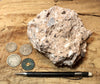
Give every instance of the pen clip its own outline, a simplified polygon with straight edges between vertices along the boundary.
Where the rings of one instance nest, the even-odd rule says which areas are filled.
[[[81,80],[83,78],[81,74],[80,76],[74,77],[70,77],[68,78],[67,76],[67,79],[74,80]],[[78,72],[80,73],[80,71],[75,71]]]

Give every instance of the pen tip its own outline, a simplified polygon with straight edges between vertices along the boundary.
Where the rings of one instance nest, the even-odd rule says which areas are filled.
[[[27,75],[27,73],[16,73],[16,75]]]
[[[92,77],[93,75],[90,71],[88,74],[89,77]]]

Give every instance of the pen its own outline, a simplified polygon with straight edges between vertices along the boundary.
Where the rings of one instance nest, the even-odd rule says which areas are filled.
[[[26,72],[22,73],[16,73],[16,75],[21,75],[29,77],[75,77],[79,76],[84,77],[91,77],[92,75],[92,73],[90,72]]]

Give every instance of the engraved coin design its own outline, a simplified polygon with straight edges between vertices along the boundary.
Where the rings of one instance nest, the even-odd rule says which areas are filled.
[[[19,52],[23,55],[28,55],[32,53],[32,46],[29,44],[25,44],[21,46],[19,51],[21,51]]]
[[[22,68],[25,70],[32,70],[34,68],[35,64],[33,60],[29,58],[27,58],[23,60],[22,64]]]
[[[16,43],[12,42],[9,42],[6,46],[6,50],[9,52],[14,52],[17,48],[17,47]]]
[[[21,59],[19,55],[15,54],[12,54],[8,56],[7,60],[7,64],[12,67],[15,67],[19,65],[21,61]]]

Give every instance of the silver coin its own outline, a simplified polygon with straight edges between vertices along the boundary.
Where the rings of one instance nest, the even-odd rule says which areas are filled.
[[[12,42],[9,42],[6,46],[6,50],[9,52],[14,52],[17,48],[17,47],[16,43]]]
[[[12,54],[8,56],[7,60],[7,64],[12,67],[15,67],[19,65],[21,61],[21,59],[19,55],[15,54]]]
[[[25,44],[21,46],[19,51],[21,51],[19,52],[23,55],[30,55],[32,52],[32,46],[29,44]]]

